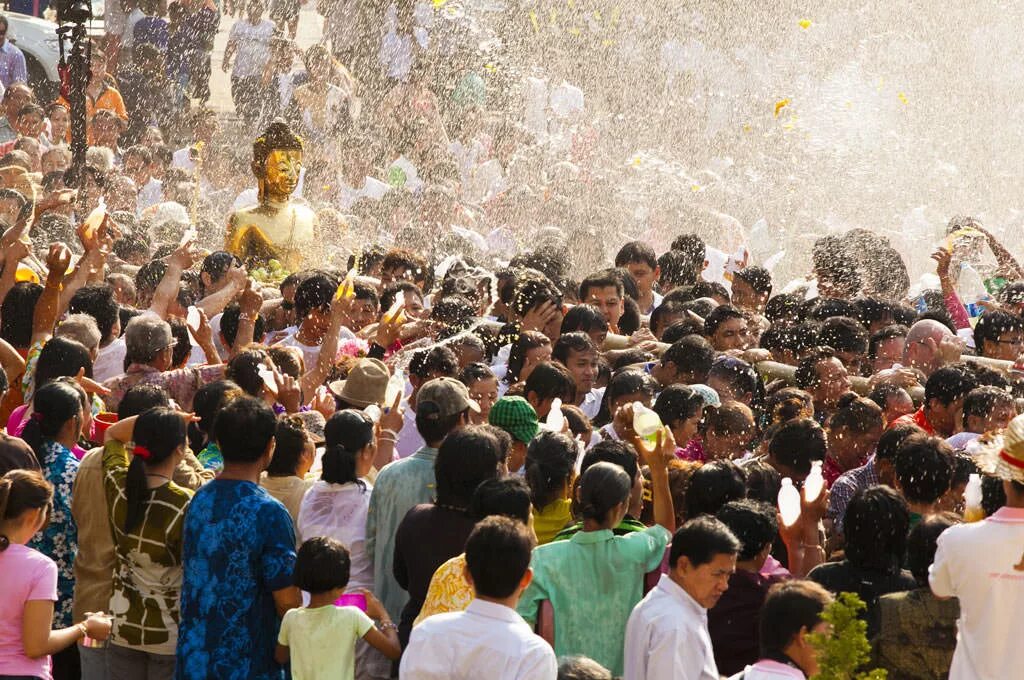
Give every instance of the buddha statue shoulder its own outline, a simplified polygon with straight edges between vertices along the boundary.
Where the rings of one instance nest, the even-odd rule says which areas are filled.
[[[303,149],[302,140],[283,122],[275,120],[253,144],[253,160],[251,168],[258,181],[258,204],[235,211],[229,216],[225,249],[236,255],[250,268],[265,266],[271,260],[277,260],[289,271],[298,271],[319,260],[319,224],[315,211],[292,200],[291,195],[297,186],[302,166]]]

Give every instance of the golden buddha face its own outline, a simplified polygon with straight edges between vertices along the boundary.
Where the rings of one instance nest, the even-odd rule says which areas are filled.
[[[266,162],[264,179],[266,196],[271,199],[280,200],[288,199],[297,186],[302,165],[302,152],[297,150],[274,150],[269,154]]]

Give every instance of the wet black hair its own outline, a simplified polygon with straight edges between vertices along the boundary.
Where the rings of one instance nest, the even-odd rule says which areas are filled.
[[[762,295],[770,296],[773,289],[772,275],[768,270],[761,266],[751,265],[737,271],[734,275],[734,279],[738,279],[743,281],[749,285],[757,294]]]
[[[608,331],[608,324],[606,318],[599,309],[591,305],[581,304],[572,307],[564,316],[560,330],[562,335],[578,331],[588,333],[592,331]]]
[[[635,393],[643,393],[653,399],[660,387],[655,379],[647,373],[636,369],[625,369],[617,372],[613,375],[606,388],[600,411],[594,420],[595,424],[603,425],[612,421],[614,415],[611,411],[611,404],[622,396]]]
[[[161,385],[141,383],[130,388],[124,395],[118,405],[117,414],[119,421],[138,415],[153,408],[170,406],[170,398],[167,392]]]
[[[275,448],[271,460],[266,469],[266,473],[270,476],[291,476],[295,474],[308,438],[303,419],[295,415],[282,415],[278,419],[275,431]]]
[[[262,400],[246,396],[241,396],[231,401],[222,408],[216,418],[215,431],[215,438],[225,462],[253,463],[260,459],[273,439],[276,429],[276,417],[272,409]]]
[[[863,569],[873,569],[897,574],[904,558],[906,541],[910,520],[910,513],[906,502],[900,494],[888,486],[877,485],[857,491],[848,504],[844,521],[844,534],[846,541],[846,558],[853,566]]]
[[[717,460],[706,463],[692,473],[685,498],[685,516],[692,519],[704,514],[715,515],[722,506],[728,502],[741,499],[746,496],[746,481],[743,471],[736,463],[726,460]]]
[[[86,403],[85,391],[70,379],[58,379],[47,384],[36,390],[33,397],[32,406],[33,414],[24,427],[20,438],[31,447],[42,469],[46,469],[42,447],[45,441],[53,441],[68,421],[73,419],[78,423]]]
[[[688,420],[702,411],[705,405],[703,397],[690,387],[685,385],[674,384],[667,387],[657,397],[652,408],[657,413],[664,424],[671,428],[678,422]]]
[[[669,553],[669,565],[672,570],[677,566],[679,558],[685,556],[693,568],[710,563],[718,554],[737,555],[741,550],[742,544],[729,528],[720,520],[710,516],[702,516],[691,519],[676,531],[673,537]]]
[[[624,469],[629,476],[631,484],[634,484],[639,471],[637,455],[631,446],[621,441],[609,439],[603,439],[587,450],[581,462],[580,471],[581,476],[590,467],[599,462],[605,462],[618,465]]]
[[[241,313],[241,308],[237,302],[232,302],[224,308],[220,322],[220,330],[228,350],[233,346],[237,337]],[[265,335],[266,329],[266,324],[264,319],[261,315],[257,314],[254,322],[253,341],[257,343],[261,342]]]
[[[33,324],[33,317],[36,304],[43,291],[43,286],[30,282],[17,282],[7,293],[0,305],[0,339],[4,340],[17,349],[27,349],[31,343]]]
[[[696,376],[699,381],[705,381],[715,359],[715,350],[707,340],[701,336],[693,334],[684,337],[670,345],[661,356],[661,364],[672,362],[678,371]]]
[[[580,514],[584,520],[588,519],[603,523],[607,518],[610,511],[618,505],[627,501],[630,497],[632,486],[629,476],[622,467],[613,463],[601,462],[592,465],[581,475],[578,493]]]
[[[536,510],[541,510],[558,498],[559,491],[571,479],[577,454],[577,448],[573,439],[565,434],[547,431],[542,431],[528,444],[525,462],[525,478],[531,489],[531,500]]]
[[[474,528],[467,540],[465,550],[466,566],[471,576],[475,593],[479,596],[500,599],[508,598],[516,592],[529,566],[535,541],[529,529],[522,523],[507,517],[491,516],[480,521]]]
[[[920,587],[928,587],[928,569],[934,560],[938,538],[946,529],[961,522],[961,518],[954,513],[944,512],[923,517],[910,531],[907,541],[907,556],[906,565]]]
[[[101,343],[110,340],[113,330],[119,319],[118,315],[119,307],[115,297],[113,288],[107,284],[91,284],[82,287],[74,293],[70,301],[68,310],[70,314],[83,313],[90,315],[95,319],[102,339]]]
[[[566,368],[557,362],[545,361],[536,365],[524,383],[523,395],[528,395],[532,392],[536,395],[538,400],[543,401],[547,399],[560,398],[565,403],[572,403],[576,395],[576,383]]]
[[[359,452],[374,440],[374,426],[372,421],[362,410],[346,409],[334,413],[326,422],[324,429],[325,449],[322,459],[322,469],[321,478],[325,483],[338,484],[355,483],[365,490],[365,486],[358,477],[356,470],[357,463],[356,458]]]
[[[436,504],[468,510],[474,491],[483,482],[497,477],[500,456],[498,443],[494,435],[482,427],[470,426],[449,434],[440,445],[434,465],[436,481]]]
[[[868,351],[868,333],[856,319],[842,316],[833,316],[824,320],[818,329],[818,340],[819,344],[831,347],[835,351],[864,354]]]
[[[86,377],[91,378],[93,370],[93,363],[88,349],[79,342],[68,338],[54,337],[45,343],[39,353],[35,368],[34,384],[36,389],[60,377],[73,377],[77,375],[80,369],[84,369]]]
[[[783,423],[770,440],[768,449],[770,458],[783,465],[806,475],[811,471],[811,462],[815,460],[824,461],[827,451],[825,431],[811,418],[800,418]]]
[[[929,402],[933,399],[938,400],[942,405],[947,406],[958,399],[962,399],[978,385],[973,373],[960,366],[952,365],[941,367],[929,376],[925,385],[925,403]]]
[[[933,504],[950,489],[952,482],[954,457],[952,449],[943,439],[922,434],[917,434],[909,437],[902,442],[895,457],[895,476],[901,491],[909,503]]]
[[[739,541],[742,546],[737,557],[741,562],[751,560],[775,540],[778,529],[775,507],[770,504],[747,499],[726,502],[716,513],[716,518],[724,524]]]
[[[166,460],[180,447],[185,447],[187,436],[186,425],[181,416],[173,409],[166,407],[156,407],[139,414],[133,429],[133,440],[135,447],[127,471],[125,483],[125,501],[126,507],[123,528],[124,533],[131,533],[142,520],[146,510],[146,501],[149,496],[147,482],[147,466],[160,464]],[[140,447],[146,451],[139,452]]]
[[[349,582],[351,563],[349,551],[340,541],[329,537],[315,537],[305,541],[298,550],[294,569],[294,585],[300,589],[315,595],[328,592],[337,588],[344,588]]]
[[[489,516],[497,515],[513,518],[527,525],[531,514],[531,495],[529,486],[523,478],[511,475],[503,477],[484,480],[474,491],[469,508],[470,515],[478,522]]]
[[[616,267],[623,267],[631,263],[645,264],[653,270],[657,268],[658,264],[657,258],[654,250],[648,243],[641,241],[631,241],[622,246],[615,257],[614,263]]]

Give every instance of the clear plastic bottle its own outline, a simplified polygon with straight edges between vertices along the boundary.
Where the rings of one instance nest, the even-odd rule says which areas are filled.
[[[803,491],[806,502],[811,503],[817,500],[823,489],[825,484],[822,471],[822,461],[814,460],[812,464],[811,470],[805,481]]]
[[[801,511],[801,505],[800,494],[794,485],[791,478],[787,477],[782,479],[781,488],[778,495],[778,504],[783,524],[788,527],[793,525],[799,518]]]
[[[396,367],[393,372],[388,381],[386,388],[384,405],[389,408],[393,406],[396,400],[400,394],[404,394],[405,388],[405,380],[404,371],[400,368]]]
[[[964,518],[965,522],[974,522],[979,521],[984,518],[984,511],[982,507],[982,485],[980,475],[975,472],[969,475],[969,480],[964,492],[965,507]]]
[[[984,284],[983,278],[970,263],[962,263],[957,287],[957,291],[971,318],[977,318],[983,310],[978,302],[989,300],[990,296]]]
[[[658,414],[638,401],[632,403],[633,411],[633,428],[637,435],[642,438],[652,442],[656,441],[658,432],[662,429],[663,425],[661,420]]]

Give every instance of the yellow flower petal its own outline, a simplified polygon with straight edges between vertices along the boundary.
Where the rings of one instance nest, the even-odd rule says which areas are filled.
[[[799,22],[799,26],[803,29],[808,29],[812,24],[811,20],[805,19],[801,19]]]
[[[790,101],[788,98],[776,102],[774,106],[774,117],[778,117],[781,110],[785,107],[789,105]]]

